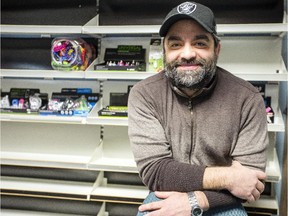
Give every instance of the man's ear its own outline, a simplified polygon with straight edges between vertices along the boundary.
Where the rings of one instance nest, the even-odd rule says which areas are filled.
[[[215,53],[218,55],[219,55],[221,48],[221,46],[220,41],[215,49]]]

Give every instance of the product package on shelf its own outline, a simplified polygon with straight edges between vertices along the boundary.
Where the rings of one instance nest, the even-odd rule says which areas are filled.
[[[126,106],[106,106],[106,107],[100,110],[98,114],[100,115],[98,116],[113,117],[127,117],[128,115],[128,107]]]
[[[133,45],[120,45],[116,48],[108,48],[105,50],[104,63],[102,63],[97,65],[96,64],[94,69],[99,71],[100,70],[125,71],[145,71],[146,69],[145,54],[146,50],[141,47],[143,46]]]
[[[3,113],[36,114],[40,111],[38,110],[43,109],[47,106],[48,102],[48,94],[46,93],[40,93],[40,89],[18,88],[11,88],[9,92],[2,92],[1,95],[1,106],[0,104],[1,112]]]
[[[150,41],[149,59],[149,71],[154,72],[159,72],[164,69],[163,60],[163,49],[162,42],[161,38],[152,38]]]
[[[51,52],[51,65],[55,70],[66,71],[77,71],[79,70],[84,71],[91,63],[96,57],[96,50],[94,46],[89,44],[81,38],[74,39],[72,38],[56,38],[52,41]]]
[[[2,113],[15,113],[30,114],[51,115],[74,116],[87,116],[91,110],[98,101],[100,97],[100,93],[93,93],[91,89],[87,88],[75,88],[71,89],[67,88],[62,89],[61,92],[53,92],[51,98],[49,98],[47,93],[40,93],[40,89],[12,88],[11,87],[10,92],[1,92],[1,103],[0,107]]]
[[[87,116],[91,110],[98,101],[100,97],[100,93],[93,93],[91,89],[89,88],[64,88],[59,92],[53,92],[51,98],[50,100],[49,98],[48,106],[46,110],[40,110],[40,114],[43,115],[51,115],[74,116]]]
[[[262,96],[263,98],[266,110],[267,119],[267,123],[274,123],[274,110],[272,109],[271,102],[271,97],[265,95],[266,83],[264,82],[250,82],[252,83],[254,87],[256,87]]]
[[[271,105],[271,97],[263,97],[265,105],[267,118],[267,123],[274,123],[274,112]]]
[[[127,117],[128,115],[128,105],[127,107],[129,92],[132,87],[130,84],[127,89],[127,92],[119,93],[121,92],[111,92],[110,94],[110,98],[109,105],[104,108],[100,110],[99,109],[98,115],[104,117]]]

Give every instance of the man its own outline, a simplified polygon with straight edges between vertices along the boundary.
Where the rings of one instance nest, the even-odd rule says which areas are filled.
[[[214,213],[223,211],[228,216],[233,209],[245,212],[240,202],[246,201],[253,202],[259,198],[264,189],[263,181],[266,177],[264,172],[266,161],[266,150],[268,143],[266,117],[263,99],[257,90],[249,83],[216,66],[218,56],[221,48],[220,41],[217,35],[213,12],[205,6],[197,3],[185,2],[174,8],[166,17],[160,29],[160,36],[164,37],[164,56],[165,70],[136,84],[130,92],[128,108],[129,118],[129,135],[134,156],[143,182],[162,201],[156,202],[150,202],[139,207],[140,212],[151,212],[147,215],[203,215],[219,215]]]

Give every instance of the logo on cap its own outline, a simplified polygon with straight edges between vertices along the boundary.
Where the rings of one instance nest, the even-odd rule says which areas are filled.
[[[190,14],[196,10],[197,5],[193,3],[189,2],[185,2],[185,3],[180,4],[177,8],[178,13],[185,14]]]

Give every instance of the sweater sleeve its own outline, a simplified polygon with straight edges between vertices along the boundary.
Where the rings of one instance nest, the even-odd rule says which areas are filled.
[[[267,129],[267,122],[265,108],[262,96],[258,93],[254,93],[251,97],[247,104],[243,107],[241,115],[241,129],[238,138],[237,142],[232,151],[231,155],[233,159],[239,161],[243,165],[249,167],[253,169],[258,169],[264,171],[266,166],[267,154],[267,148],[269,144]]]
[[[241,123],[241,129],[238,138],[237,142],[232,151],[231,155],[233,159],[239,161],[243,165],[253,169],[265,170],[267,157],[266,151],[269,143],[267,132],[267,125],[266,114],[264,105],[262,97],[259,93],[254,93],[251,97],[248,103],[243,107]],[[232,204],[240,200],[241,202],[245,201],[232,196],[228,191],[204,191],[209,203],[211,209],[220,205],[227,205]]]
[[[215,191],[203,190],[202,183],[205,167],[177,162],[171,159],[164,159],[153,169],[149,170],[148,176],[151,176],[145,182],[148,186],[150,190],[155,191],[171,191],[186,192],[199,190],[204,192],[208,200],[210,209],[217,207],[232,205],[240,202],[241,200],[235,197],[229,192],[227,190]]]
[[[173,159],[171,150],[163,128],[162,126],[155,116],[154,108],[147,97],[144,97],[142,91],[138,91],[133,87],[130,93],[128,103],[129,123],[129,127],[128,131],[132,149],[139,172],[141,178],[144,184],[152,191],[171,191],[186,192],[199,190],[203,190],[203,177],[205,169],[205,166],[194,165],[178,162]],[[236,203],[238,200],[229,193],[225,192],[207,191],[205,193],[212,208],[213,207]]]

